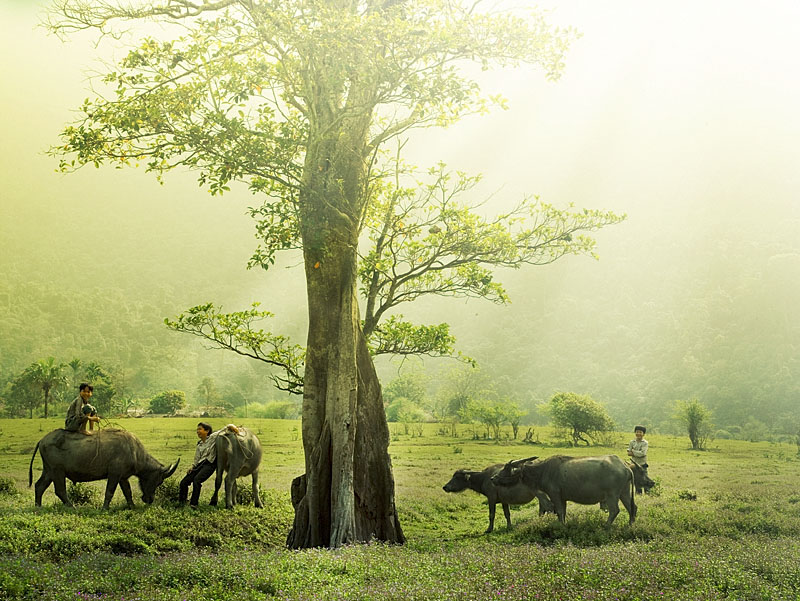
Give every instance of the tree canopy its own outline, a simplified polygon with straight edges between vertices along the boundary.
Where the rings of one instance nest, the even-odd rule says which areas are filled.
[[[171,390],[169,391],[164,391],[154,396],[150,401],[150,409],[153,413],[160,414],[173,414],[185,405],[185,392],[178,390]]]
[[[492,268],[549,263],[566,254],[593,254],[595,241],[584,234],[623,219],[607,210],[559,210],[535,197],[525,198],[508,212],[487,220],[475,212],[482,202],[462,200],[481,178],[449,171],[441,164],[428,170],[426,181],[412,176],[415,172],[382,146],[415,128],[450,124],[463,117],[507,102],[502,97],[487,95],[455,65],[463,59],[478,60],[483,68],[531,63],[542,65],[548,78],[557,79],[563,66],[563,55],[576,33],[551,29],[540,15],[522,16],[447,2],[404,2],[393,4],[256,3],[227,1],[201,5],[189,3],[147,3],[138,8],[57,2],[51,12],[50,29],[61,34],[92,27],[111,34],[114,21],[157,17],[172,23],[213,14],[213,20],[193,20],[194,28],[178,39],[162,42],[146,37],[103,81],[114,93],[84,103],[85,120],[64,130],[65,145],[53,150],[73,156],[61,160],[62,171],[88,164],[144,165],[159,177],[178,166],[191,166],[212,194],[222,194],[233,180],[243,181],[264,200],[251,209],[260,243],[249,265],[269,268],[279,251],[300,247],[298,192],[317,111],[331,112],[334,123],[349,114],[371,115],[364,159],[366,170],[358,228],[367,228],[370,244],[361,255],[359,274],[365,306],[363,329],[373,353],[453,355],[455,345],[447,324],[413,325],[397,313],[380,322],[393,308],[426,295],[475,296],[502,303],[509,301],[504,288],[493,279]],[[280,389],[301,392],[302,349],[253,328],[253,320],[271,315],[248,312],[223,313],[206,303],[168,322],[169,327],[201,336],[219,346],[286,369],[286,375],[273,378]],[[351,101],[346,81],[368,81],[368,97]],[[336,83],[323,109],[315,106],[320,90]],[[377,40],[379,46],[371,52],[355,41]],[[307,75],[321,62],[316,83]]]
[[[614,424],[604,407],[588,395],[582,395],[570,392],[568,393],[557,393],[551,398],[547,407],[554,425],[568,430],[573,443],[576,447],[581,442],[588,446],[589,442],[585,437],[594,438],[599,434],[612,430]]]
[[[51,356],[46,359],[42,359],[35,362],[26,368],[22,375],[22,379],[30,383],[30,385],[40,390],[43,396],[44,412],[44,417],[48,418],[50,395],[52,390],[64,385],[67,381],[64,371],[66,365],[62,363],[57,363],[55,358]]]

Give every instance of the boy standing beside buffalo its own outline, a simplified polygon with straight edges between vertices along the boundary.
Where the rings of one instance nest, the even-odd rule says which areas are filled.
[[[199,439],[197,443],[193,464],[179,484],[179,504],[185,504],[187,499],[189,486],[192,486],[192,494],[188,505],[193,508],[197,508],[201,491],[202,485],[216,470],[216,439],[219,434],[226,430],[240,434],[239,428],[232,424],[228,424],[224,429],[214,432],[211,426],[204,422],[199,422],[196,431]]]
[[[634,431],[635,439],[630,442],[627,449],[627,453],[633,462],[642,468],[646,479],[648,476],[647,471],[648,465],[647,460],[648,442],[643,438],[646,431],[646,427],[636,425]],[[637,487],[636,493],[641,495],[642,489]]]

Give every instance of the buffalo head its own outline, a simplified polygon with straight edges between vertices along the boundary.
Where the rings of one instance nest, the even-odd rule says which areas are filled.
[[[461,492],[469,487],[469,471],[461,469],[456,471],[450,481],[442,487],[445,492]]]
[[[634,478],[634,482],[637,492],[643,490],[648,493],[656,484],[652,479],[650,479],[645,468],[633,462],[629,462],[628,465],[632,470]]]
[[[140,475],[139,480],[140,486],[142,493],[142,501],[148,504],[153,503],[155,491],[163,481],[174,473],[178,466],[180,457],[175,463],[169,466],[147,472],[147,473]]]
[[[534,460],[538,458],[538,456],[534,456],[528,458],[510,461],[496,474],[491,479],[495,485],[504,486],[512,486],[520,482],[522,466],[526,463]]]

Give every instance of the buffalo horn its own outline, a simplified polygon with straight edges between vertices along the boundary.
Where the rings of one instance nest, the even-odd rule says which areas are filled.
[[[177,468],[180,461],[180,457],[175,463],[168,467],[164,468],[164,477],[165,479],[172,475],[175,471]]]
[[[513,465],[513,466],[517,466],[534,460],[538,458],[538,456],[531,456],[533,457],[525,458],[526,459],[513,460],[509,463]]]

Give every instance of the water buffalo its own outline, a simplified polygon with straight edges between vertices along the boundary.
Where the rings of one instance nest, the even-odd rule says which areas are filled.
[[[236,478],[250,474],[252,478],[252,490],[255,507],[263,507],[258,490],[258,472],[262,455],[260,442],[256,435],[246,428],[238,427],[239,434],[228,430],[221,432],[216,439],[216,458],[217,464],[215,484],[215,489],[210,502],[211,506],[218,503],[218,493],[222,483],[223,472],[228,471],[225,480],[225,500],[226,508],[231,508],[235,505],[236,495]]]
[[[619,512],[618,501],[622,502],[628,512],[630,524],[634,523],[637,509],[634,500],[634,480],[632,470],[616,455],[592,457],[573,457],[558,455],[531,463],[526,460],[511,461],[491,478],[495,485],[515,489],[522,486],[532,493],[540,491],[545,493],[553,503],[558,518],[561,522],[565,522],[567,501],[590,505],[602,502],[609,512],[607,525],[611,524]]]
[[[539,514],[541,515],[546,512],[554,512],[553,506],[549,499],[542,493],[538,491],[533,492],[527,487],[521,484],[510,486],[496,486],[492,481],[492,477],[503,468],[503,464],[494,464],[481,471],[457,470],[449,482],[442,487],[445,492],[459,492],[470,489],[486,496],[489,504],[489,524],[486,533],[493,531],[497,503],[501,503],[507,522],[507,527],[511,529],[510,505],[519,505],[527,503],[536,497],[539,501]]]
[[[171,466],[164,466],[147,452],[139,439],[132,433],[117,429],[103,429],[91,435],[57,429],[44,436],[36,445],[29,467],[29,487],[33,479],[33,463],[36,453],[40,451],[44,470],[35,485],[35,505],[40,507],[43,493],[53,482],[56,496],[66,505],[72,505],[66,493],[66,477],[73,482],[83,482],[107,479],[103,509],[108,508],[118,484],[122,490],[129,508],[134,506],[129,479],[132,475],[138,477],[142,494],[142,500],[146,503],[152,503],[156,488],[177,469],[179,459]]]

